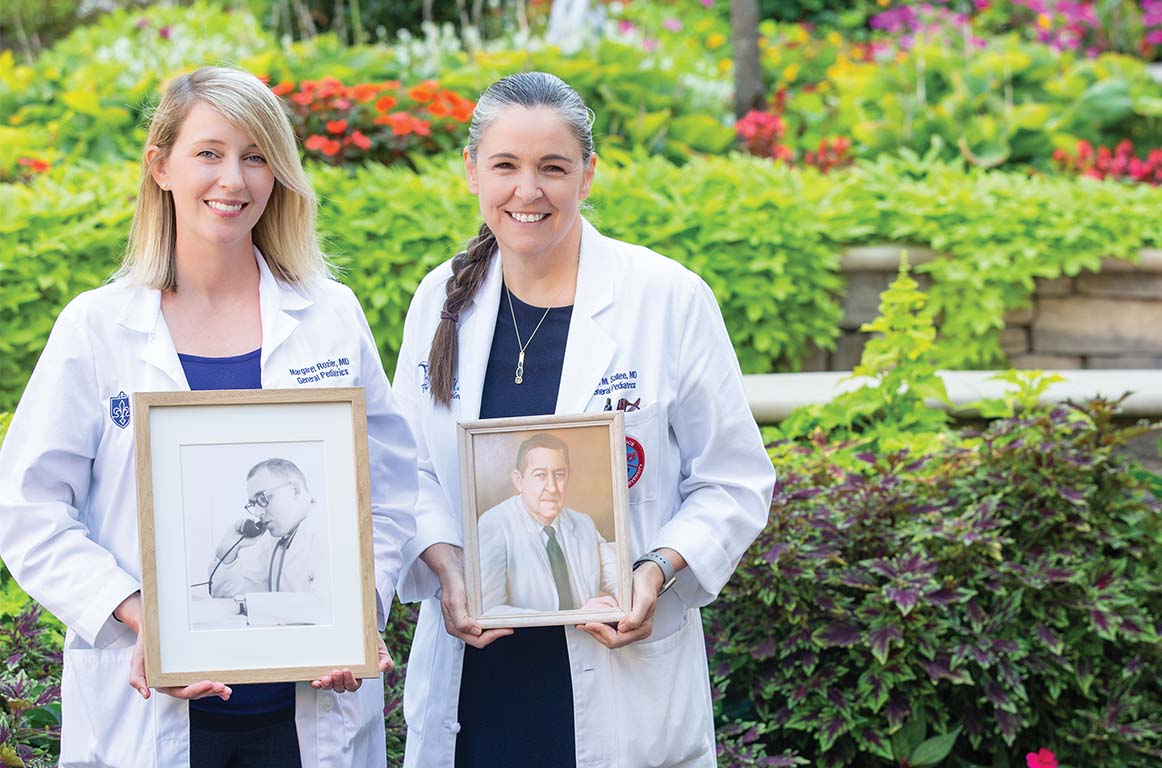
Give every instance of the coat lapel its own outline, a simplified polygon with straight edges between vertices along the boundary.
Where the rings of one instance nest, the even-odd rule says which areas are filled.
[[[185,390],[189,388],[185,375],[163,317],[160,305],[161,291],[144,287],[134,287],[120,322],[125,328],[147,335],[139,357],[145,363],[161,372],[170,380],[173,388]]]
[[[557,414],[581,413],[585,411],[600,380],[606,373],[617,347],[616,342],[596,320],[613,302],[613,276],[616,270],[602,236],[584,219],[583,226],[578,277],[572,319],[570,324],[556,409]]]
[[[260,312],[262,331],[261,367],[264,372],[268,361],[274,352],[292,333],[301,322],[291,312],[307,308],[313,303],[298,287],[283,283],[275,278],[260,252],[255,248],[255,255],[260,272],[259,292],[260,296]]]
[[[459,355],[456,387],[460,396],[459,400],[452,400],[458,421],[470,421],[479,418],[483,384],[497,318],[502,280],[501,258],[497,253],[490,261],[489,270],[484,283],[477,291],[467,311],[461,318],[458,337]]]

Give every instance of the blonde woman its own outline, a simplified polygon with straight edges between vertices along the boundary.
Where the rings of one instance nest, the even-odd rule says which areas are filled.
[[[366,388],[377,589],[383,618],[400,568],[402,547],[415,531],[412,510],[417,484],[413,440],[395,405],[362,309],[350,290],[331,280],[314,231],[316,198],[299,161],[293,132],[279,100],[255,77],[239,70],[206,67],[173,80],[151,121],[138,200],[124,263],[112,283],[76,297],[62,312],[19,404],[0,455],[0,556],[22,586],[67,625],[63,680],[62,766],[372,766],[385,764],[382,680],[359,681],[342,669],[313,682],[247,686],[205,681],[183,688],[150,690],[143,667],[132,426],[127,397],[138,390],[307,387],[291,372],[320,359],[349,358],[346,376],[324,380],[326,385]],[[381,645],[380,668],[389,669],[392,662]]]

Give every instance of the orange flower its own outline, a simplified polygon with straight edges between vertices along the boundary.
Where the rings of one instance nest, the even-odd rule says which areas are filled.
[[[430,126],[430,122],[415,117],[412,122],[412,129],[417,135],[426,136],[431,136]]]
[[[339,153],[342,147],[339,141],[327,139],[322,148],[323,154],[329,157],[333,157]]]
[[[361,149],[365,151],[370,149],[372,144],[371,140],[365,135],[356,129],[349,138],[349,141]]]
[[[305,148],[309,150],[316,151],[320,151],[329,140],[323,135],[314,134],[307,138],[304,144]]]
[[[435,81],[426,80],[408,90],[408,94],[412,99],[418,102],[423,103],[430,101],[435,98],[438,85]]]
[[[451,111],[444,101],[441,99],[437,99],[428,104],[427,111],[434,117],[439,118],[450,116]]]
[[[49,163],[38,159],[26,157],[22,157],[17,160],[18,165],[24,166],[34,173],[43,173],[48,171],[51,167]]]
[[[461,123],[470,121],[476,105],[474,101],[466,99],[458,98],[452,112],[452,118]]]
[[[284,80],[274,87],[271,91],[277,96],[284,96],[292,92],[295,86],[293,81],[288,80]]]
[[[315,96],[310,92],[305,90],[294,94],[291,98],[294,103],[302,106],[306,106],[310,104]]]
[[[393,134],[400,136],[407,135],[413,131],[411,116],[404,112],[395,112],[385,116],[386,122],[391,127]]]
[[[257,75],[258,79],[264,83],[264,84],[269,85],[270,80],[270,76],[266,74],[261,75]]]
[[[351,90],[351,94],[354,99],[359,102],[364,103],[368,102],[375,98],[381,86],[373,83],[364,83],[354,86]]]
[[[390,95],[384,95],[377,100],[375,104],[375,109],[380,112],[386,113],[397,104],[397,99]]]
[[[345,132],[347,127],[347,120],[340,120],[328,121],[326,124],[326,129],[328,133],[337,134],[341,134]]]
[[[381,84],[382,90],[395,90],[401,88],[401,81],[397,80],[389,80]]]

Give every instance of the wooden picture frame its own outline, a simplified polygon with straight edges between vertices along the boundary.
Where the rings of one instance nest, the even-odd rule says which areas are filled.
[[[181,686],[208,679],[230,684],[314,680],[338,668],[350,668],[357,678],[379,676],[365,397],[362,388],[308,388],[291,390],[140,392],[133,395],[146,673],[150,687]]]
[[[623,413],[615,411],[596,414],[488,419],[458,424],[466,585],[470,615],[484,628],[564,625],[618,621],[628,613],[631,591],[626,450]]]

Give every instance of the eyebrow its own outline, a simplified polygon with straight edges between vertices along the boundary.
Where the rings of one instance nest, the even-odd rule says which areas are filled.
[[[567,156],[556,154],[548,154],[540,158],[540,162],[551,161],[562,161],[572,163],[576,160]],[[521,159],[515,154],[506,152],[494,153],[489,158],[490,160],[503,159]]]
[[[194,142],[195,146],[209,145],[220,146],[227,146],[227,142],[217,139],[202,139]],[[251,143],[244,148],[244,152],[251,149],[258,149],[258,147],[255,143]]]

